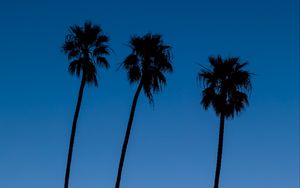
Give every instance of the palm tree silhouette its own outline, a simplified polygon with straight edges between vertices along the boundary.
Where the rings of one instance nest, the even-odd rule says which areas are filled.
[[[101,66],[105,68],[109,68],[109,64],[104,56],[109,54],[109,48],[107,44],[108,40],[109,40],[107,36],[103,34],[102,29],[98,26],[86,21],[83,27],[76,25],[70,27],[69,33],[66,37],[65,42],[63,46],[63,50],[65,54],[67,54],[69,60],[71,61],[68,69],[71,74],[78,76],[82,75],[76,108],[73,120],[71,135],[70,140],[66,170],[65,177],[64,188],[68,188],[70,171],[74,141],[76,130],[76,126],[82,100],[84,88],[86,83],[97,86],[98,85],[97,78],[97,71],[96,66]]]
[[[134,116],[136,106],[139,95],[143,88],[145,94],[151,104],[153,101],[153,93],[156,92],[161,91],[163,85],[166,85],[166,80],[164,72],[172,72],[173,70],[171,63],[171,51],[170,46],[164,44],[161,35],[153,35],[149,33],[142,37],[135,36],[131,38],[130,43],[130,47],[132,50],[131,54],[126,58],[122,64],[122,66],[127,72],[129,81],[131,84],[138,83],[138,86],[134,96],[131,109],[127,127],[122,149],[121,155],[119,163],[118,172],[116,181],[115,188],[119,188],[120,184],[123,166],[127,147]]]
[[[238,57],[223,59],[220,56],[216,57],[209,57],[209,62],[212,68],[212,70],[202,66],[202,70],[198,73],[198,78],[203,81],[204,87],[202,94],[202,98],[201,103],[205,110],[211,105],[220,119],[219,140],[218,145],[217,161],[215,175],[214,188],[218,188],[219,184],[219,180],[221,167],[222,155],[225,119],[232,118],[243,110],[248,104],[248,98],[247,93],[249,93],[252,89],[250,77],[251,73],[243,69],[248,63],[241,63]]]

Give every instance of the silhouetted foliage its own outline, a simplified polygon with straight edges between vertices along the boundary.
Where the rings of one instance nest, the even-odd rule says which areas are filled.
[[[216,170],[214,188],[218,188],[222,157],[223,140],[224,132],[224,122],[226,118],[232,118],[243,110],[248,103],[248,98],[247,93],[251,91],[252,87],[250,77],[251,73],[243,69],[249,63],[241,63],[240,58],[236,57],[223,59],[219,56],[217,57],[209,57],[209,62],[212,69],[207,68],[202,66],[202,68],[198,76],[198,77],[203,83],[204,88],[202,92],[202,98],[201,102],[202,106],[206,109],[210,106],[212,106],[219,117],[220,115],[220,128],[219,135],[218,152]]]
[[[97,71],[96,66],[100,66],[105,68],[109,68],[109,64],[107,60],[104,56],[109,54],[109,48],[107,44],[108,40],[109,40],[107,36],[103,34],[102,30],[98,25],[94,25],[90,22],[86,22],[83,28],[77,25],[71,26],[69,31],[70,33],[66,36],[66,40],[63,46],[64,53],[68,55],[68,59],[71,60],[69,67],[69,71],[72,75],[74,74],[78,76],[82,73],[85,78],[86,82],[97,86],[98,82],[97,81]]]
[[[130,83],[142,82],[143,89],[150,102],[154,101],[152,93],[156,92],[161,90],[162,86],[166,84],[166,79],[163,72],[173,72],[171,61],[170,46],[163,44],[163,42],[160,35],[155,35],[147,34],[141,38],[136,36],[132,38],[130,42],[130,46],[133,52],[127,57],[123,63],[123,67],[127,72]]]
[[[86,83],[93,84],[96,86],[98,85],[97,78],[97,70],[96,66],[101,66],[105,68],[109,67],[108,61],[106,60],[105,55],[109,55],[109,48],[107,44],[108,40],[109,40],[107,36],[103,34],[102,30],[98,25],[94,25],[90,22],[85,22],[83,27],[76,25],[70,27],[69,33],[66,38],[63,48],[64,53],[67,54],[69,60],[71,61],[68,69],[71,74],[78,76],[82,76],[76,108],[73,121],[69,148],[68,155],[66,170],[64,187],[68,188],[69,182],[70,169],[71,165],[73,148],[76,130],[77,121],[80,109],[84,88]]]
[[[171,51],[170,46],[164,44],[161,35],[146,34],[145,36],[141,37],[135,36],[131,38],[130,42],[130,46],[132,51],[130,55],[125,59],[123,63],[123,68],[127,71],[129,83],[139,83],[137,90],[134,96],[127,127],[119,164],[117,178],[115,187],[119,188],[120,184],[123,166],[124,161],[128,143],[133,120],[134,116],[135,109],[140,91],[143,89],[147,97],[152,104],[153,100],[153,93],[156,92],[161,91],[162,86],[166,84],[165,72],[172,72],[173,70],[171,63]]]

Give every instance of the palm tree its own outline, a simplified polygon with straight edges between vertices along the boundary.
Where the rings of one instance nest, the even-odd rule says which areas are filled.
[[[107,36],[103,34],[102,30],[98,25],[94,25],[90,22],[85,22],[83,27],[76,25],[70,27],[69,33],[66,37],[65,42],[63,46],[63,50],[65,54],[67,54],[69,60],[71,61],[68,69],[71,75],[81,76],[81,81],[77,103],[73,121],[68,154],[67,164],[66,168],[64,188],[68,188],[70,171],[72,156],[74,141],[76,130],[76,126],[81,104],[85,85],[88,84],[98,86],[97,77],[97,71],[96,66],[101,66],[105,68],[109,68],[109,64],[104,56],[109,54],[109,48],[107,44],[108,40],[109,40]]]
[[[142,37],[135,36],[131,38],[130,43],[130,47],[132,51],[130,55],[126,58],[122,64],[122,66],[127,72],[129,81],[131,84],[138,83],[138,86],[134,96],[131,109],[127,127],[125,137],[122,148],[115,188],[119,188],[120,184],[123,166],[127,147],[134,116],[135,110],[139,95],[142,89],[151,104],[153,101],[153,93],[161,91],[163,85],[166,85],[166,80],[164,72],[172,72],[173,70],[171,63],[171,51],[170,46],[164,44],[161,35],[153,35],[149,33]]]
[[[202,69],[198,75],[198,78],[203,81],[204,87],[202,94],[202,98],[201,103],[205,110],[211,105],[220,119],[219,140],[218,145],[217,161],[215,175],[214,188],[218,188],[221,167],[222,155],[223,143],[224,129],[225,119],[231,118],[233,119],[235,115],[239,114],[248,104],[248,98],[247,93],[250,92],[252,87],[250,77],[251,73],[243,68],[249,63],[241,63],[240,58],[236,57],[223,59],[220,56],[216,57],[209,57],[209,62],[212,68],[212,70],[202,66]]]

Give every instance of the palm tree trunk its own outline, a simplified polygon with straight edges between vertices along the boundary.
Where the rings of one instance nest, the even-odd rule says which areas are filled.
[[[219,180],[221,167],[222,157],[223,144],[224,130],[224,119],[225,121],[224,113],[221,113],[220,118],[220,122],[219,139],[218,146],[217,161],[215,175],[214,188],[218,188],[219,186]]]
[[[115,186],[115,188],[119,188],[120,186],[121,177],[122,173],[123,166],[126,152],[129,139],[130,134],[133,121],[135,110],[138,98],[142,88],[142,81],[140,81],[140,82],[137,89],[136,93],[135,93],[131,109],[129,118],[128,123],[124,140],[122,148],[121,156],[120,158],[118,170],[117,178]]]
[[[73,120],[71,135],[70,140],[67,163],[65,177],[64,188],[68,188],[69,182],[70,169],[71,165],[73,149],[74,142],[76,130],[77,121],[80,109],[82,99],[83,95],[84,88],[86,80],[85,81],[85,76],[83,76],[82,79],[79,91],[79,93],[76,108]]]

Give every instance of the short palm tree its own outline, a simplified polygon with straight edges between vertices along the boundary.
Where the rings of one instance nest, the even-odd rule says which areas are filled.
[[[120,159],[119,164],[117,177],[115,187],[119,188],[120,184],[123,166],[129,138],[134,116],[136,106],[139,95],[142,89],[150,102],[153,102],[153,93],[161,90],[162,86],[166,84],[165,72],[172,72],[173,69],[171,63],[171,51],[170,46],[164,44],[161,35],[153,35],[149,33],[142,37],[135,36],[131,38],[130,42],[130,46],[132,50],[131,54],[126,58],[122,64],[122,66],[127,72],[129,81],[131,84],[138,83],[137,89],[134,96],[131,109],[122,150]]]
[[[76,130],[76,126],[82,100],[84,88],[86,83],[97,86],[98,85],[97,78],[97,71],[96,66],[101,66],[105,68],[109,68],[109,64],[104,56],[109,54],[109,48],[107,44],[108,40],[108,36],[104,35],[102,30],[98,25],[94,25],[90,22],[85,22],[83,27],[76,25],[70,27],[69,33],[66,37],[65,42],[63,46],[63,50],[65,54],[67,54],[69,60],[71,61],[68,69],[71,74],[79,77],[81,74],[81,81],[77,103],[73,121],[68,154],[67,164],[66,168],[64,188],[68,188],[70,171],[74,141]]]
[[[217,161],[215,175],[214,188],[218,188],[221,167],[223,144],[224,131],[224,127],[225,119],[230,118],[234,118],[234,116],[242,111],[248,103],[248,98],[247,94],[250,92],[252,87],[250,77],[251,73],[243,69],[248,63],[241,63],[238,57],[223,59],[220,56],[216,57],[210,57],[209,60],[212,70],[202,66],[202,69],[198,75],[198,78],[203,81],[204,87],[202,94],[202,99],[201,104],[206,110],[211,105],[220,119],[219,139],[218,146]]]

